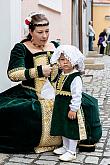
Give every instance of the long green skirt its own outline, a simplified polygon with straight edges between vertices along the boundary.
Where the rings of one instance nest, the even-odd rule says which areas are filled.
[[[37,97],[35,91],[29,89],[23,88],[20,84],[16,86],[11,88],[0,94],[0,152],[25,152],[34,151],[34,147],[35,147],[39,144],[41,136],[42,130],[42,118],[40,102],[39,102]]]

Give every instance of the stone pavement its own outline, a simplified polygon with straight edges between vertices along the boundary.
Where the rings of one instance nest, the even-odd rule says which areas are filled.
[[[93,75],[93,80],[92,77],[83,77],[84,85],[84,91],[85,91],[90,94],[97,98],[98,98],[99,102],[100,116],[103,131],[102,136],[100,140],[96,145],[96,149],[95,152],[86,153],[88,152],[81,153],[77,153],[77,159],[73,162],[72,163],[68,162],[61,162],[58,160],[58,156],[55,155],[51,152],[49,152],[41,154],[30,154],[26,155],[22,154],[4,154],[0,153],[0,165],[67,165],[110,165],[110,56],[102,56],[104,57],[97,58],[96,61],[100,62],[104,62],[105,66],[103,70],[86,70],[86,74],[89,75]]]

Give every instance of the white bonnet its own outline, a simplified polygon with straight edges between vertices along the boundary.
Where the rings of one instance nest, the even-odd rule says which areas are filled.
[[[79,69],[77,70],[84,71],[84,61],[85,57],[80,51],[78,48],[72,45],[61,45],[57,47],[54,52],[50,60],[51,64],[57,63],[58,60],[62,52],[64,54],[65,58],[66,58],[70,61],[72,65],[78,65],[78,67]]]

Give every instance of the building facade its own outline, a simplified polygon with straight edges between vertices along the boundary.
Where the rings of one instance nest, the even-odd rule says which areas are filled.
[[[0,81],[0,92],[3,91],[11,86],[16,83],[12,83],[7,77],[7,70],[10,53],[11,49],[13,48],[14,44],[22,40],[24,36],[24,19],[32,12],[40,12],[45,13],[48,18],[50,22],[50,36],[49,40],[55,40],[59,39],[61,42],[61,44],[72,44],[76,46],[86,55],[88,51],[88,39],[87,35],[88,29],[88,21],[91,16],[91,12],[89,12],[90,10],[92,1],[90,0],[88,4],[88,0],[57,0],[59,1],[53,0],[54,1],[48,0],[15,0],[17,1],[11,0],[1,0],[0,21],[2,26],[0,26],[1,34],[0,42],[2,46],[0,48],[0,56],[2,60],[0,62],[0,73],[1,77],[3,77]],[[89,14],[89,19],[88,17]]]
[[[100,32],[104,31],[103,30],[103,29],[110,28],[110,0],[94,0],[93,3],[93,15],[94,29],[96,33],[95,47],[96,46],[97,48],[98,35],[99,37]]]

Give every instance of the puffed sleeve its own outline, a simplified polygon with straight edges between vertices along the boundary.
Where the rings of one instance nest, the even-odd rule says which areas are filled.
[[[8,76],[11,81],[21,81],[33,78],[37,77],[36,76],[35,68],[26,69],[25,64],[25,57],[26,53],[24,45],[21,43],[17,43],[11,51],[9,63],[7,72]]]
[[[10,56],[9,64],[8,67],[8,71],[9,71],[16,68],[25,68],[25,60],[24,62],[25,56],[25,49],[22,43],[17,43],[11,51]]]

